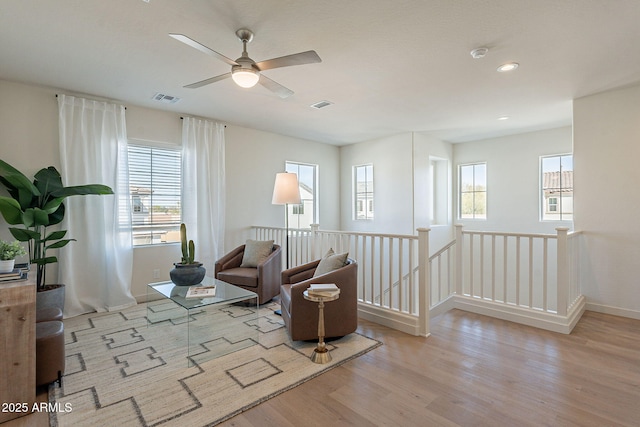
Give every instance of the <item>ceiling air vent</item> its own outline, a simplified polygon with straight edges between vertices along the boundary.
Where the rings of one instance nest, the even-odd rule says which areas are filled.
[[[332,102],[326,101],[320,101],[316,103],[315,103],[310,106],[311,108],[320,109],[328,106],[333,104]]]
[[[153,98],[156,101],[168,104],[174,104],[180,101],[180,98],[173,96],[160,93],[156,93]]]

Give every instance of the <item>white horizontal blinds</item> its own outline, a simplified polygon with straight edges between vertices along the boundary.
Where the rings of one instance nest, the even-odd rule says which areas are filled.
[[[128,148],[129,168],[129,185],[131,197],[132,223],[134,238],[134,245],[151,244],[175,241],[179,240],[178,232],[181,221],[181,150],[177,148],[169,148],[130,144]]]

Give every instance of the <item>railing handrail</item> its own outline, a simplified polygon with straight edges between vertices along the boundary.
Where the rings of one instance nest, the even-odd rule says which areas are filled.
[[[537,238],[548,238],[553,239],[557,238],[557,234],[533,233],[523,233],[505,232],[487,231],[483,231],[463,230],[462,233],[465,234],[469,234],[489,236],[512,237]]]
[[[342,231],[336,230],[317,230],[317,234],[328,234],[351,235],[356,236],[377,237],[392,238],[405,239],[409,239],[418,240],[418,235],[394,234],[389,234],[373,232]],[[287,230],[285,227],[267,226],[251,226],[251,228],[262,229]],[[313,232],[313,229],[305,228],[298,229],[289,227],[288,230],[290,232],[294,231]]]
[[[335,234],[348,235],[370,237],[378,237],[389,238],[406,239],[417,240],[419,236],[415,235],[395,234],[387,234],[372,232],[367,232],[345,231],[323,230],[318,230],[318,234]]]
[[[441,255],[445,252],[455,244],[456,244],[456,240],[454,239],[438,251],[429,257],[429,261],[433,261],[433,260]]]

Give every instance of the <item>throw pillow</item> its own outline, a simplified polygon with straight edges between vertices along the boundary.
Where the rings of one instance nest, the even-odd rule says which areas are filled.
[[[242,262],[240,267],[256,267],[266,259],[271,253],[273,249],[274,240],[262,241],[252,240],[250,239],[246,241]]]
[[[337,254],[336,255],[332,248],[331,248],[323,258],[322,258],[315,271],[313,277],[316,277],[330,272],[342,267],[346,264],[346,260],[348,256],[348,252]]]

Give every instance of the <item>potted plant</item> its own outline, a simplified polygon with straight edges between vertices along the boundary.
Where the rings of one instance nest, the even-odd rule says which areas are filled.
[[[201,283],[206,273],[206,269],[201,265],[203,264],[195,260],[195,246],[193,240],[187,241],[186,226],[183,222],[180,227],[182,254],[182,259],[180,263],[174,263],[174,267],[170,272],[171,281],[178,286],[184,286],[193,285]]]
[[[49,250],[63,247],[75,239],[65,237],[68,230],[56,230],[49,233],[48,228],[60,223],[64,217],[65,211],[64,199],[71,196],[95,194],[96,195],[113,194],[112,189],[106,185],[94,184],[64,187],[60,173],[52,166],[39,170],[34,176],[33,182],[18,170],[0,159],[0,181],[8,191],[10,197],[0,196],[0,212],[7,223],[11,225],[21,225],[22,228],[12,227],[8,229],[16,240],[28,243],[28,252],[30,263],[35,266],[38,295],[47,290],[56,289],[64,286],[59,284],[46,284],[46,265],[57,262],[57,257],[47,255]]]
[[[15,258],[26,254],[25,250],[18,240],[11,242],[0,240],[0,273],[8,273],[13,271],[15,266]]]

